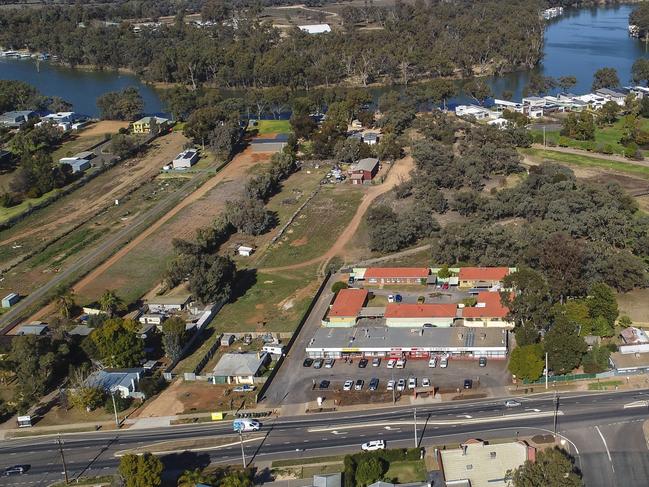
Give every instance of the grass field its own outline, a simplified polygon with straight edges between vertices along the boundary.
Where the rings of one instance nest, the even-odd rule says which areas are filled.
[[[622,135],[622,129],[623,121],[620,119],[613,125],[600,128],[596,128],[594,142],[596,147],[610,145],[616,154],[624,154],[624,147],[620,142]],[[593,142],[576,140],[575,139],[563,138],[562,140],[570,147],[585,149]],[[546,132],[546,140],[558,144],[560,136],[559,131]],[[649,130],[649,119],[641,119],[640,128],[643,130]],[[536,136],[542,135],[542,131],[536,130],[531,132]]]
[[[258,120],[257,125],[251,128],[257,130],[257,135],[263,135],[273,133],[277,133],[286,134],[291,133],[291,128],[289,120]]]
[[[526,149],[519,149],[523,154],[548,160],[559,163],[588,167],[593,167],[617,171],[644,178],[649,178],[649,166],[643,166],[636,164],[618,161],[612,161],[590,156],[564,153],[546,149],[524,148]]]
[[[288,265],[305,261],[323,254],[328,250],[352,218],[361,200],[363,193],[352,188],[339,186],[334,188],[323,188],[320,192],[304,209],[287,230],[282,238],[273,247],[268,249],[262,261],[263,267],[270,267]]]
[[[56,197],[61,190],[59,189],[55,189],[38,198],[28,199],[17,205],[10,208],[0,207],[0,224],[27,211],[31,207],[49,200]]]
[[[621,316],[626,315],[630,317],[635,324],[649,324],[649,289],[635,289],[629,292],[617,294],[617,300]]]
[[[615,389],[618,386],[622,385],[624,381],[618,380],[611,380],[609,381],[604,381],[593,383],[588,383],[588,390],[602,391]]]
[[[389,469],[385,475],[385,477],[392,480],[396,480],[399,484],[416,482],[420,482],[426,480],[427,476],[426,468],[423,460],[417,460],[415,461],[397,461],[390,463]]]
[[[82,132],[77,135],[73,135],[70,139],[65,142],[56,150],[52,154],[53,161],[57,163],[60,158],[73,156],[78,153],[84,151],[93,146],[105,140],[104,134],[86,135]]]

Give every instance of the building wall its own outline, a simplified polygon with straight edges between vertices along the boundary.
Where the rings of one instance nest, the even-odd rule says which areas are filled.
[[[405,327],[420,328],[429,323],[434,325],[437,327],[449,327],[453,324],[454,318],[452,317],[435,318],[431,317],[418,317],[416,318],[386,318],[386,326],[391,327]]]
[[[416,285],[420,285],[422,280],[421,278],[371,278],[366,281],[370,284],[380,285],[391,284],[403,284]]]
[[[494,286],[500,284],[500,281],[494,280],[485,280],[487,279],[479,280],[468,280],[464,279],[466,280],[460,280],[459,283],[459,287],[464,288],[468,288],[475,287],[475,286],[478,282],[483,283],[488,283],[492,286]]]
[[[514,327],[514,323],[508,321],[503,318],[464,318],[464,326],[471,327],[491,327],[512,328]]]
[[[329,317],[328,321],[323,319],[322,324],[323,326],[331,328],[337,328],[353,327],[356,323],[356,317],[355,316],[351,317]]]

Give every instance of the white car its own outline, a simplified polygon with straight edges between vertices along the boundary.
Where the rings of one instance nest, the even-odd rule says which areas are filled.
[[[395,367],[399,369],[401,369],[405,367],[405,360],[403,359],[398,359],[396,362]]]
[[[387,391],[391,391],[394,390],[394,389],[396,382],[395,380],[389,380],[387,384]]]
[[[335,362],[335,359],[327,358],[329,359],[326,359],[324,364],[325,368],[332,368]]]
[[[428,367],[433,368],[435,368],[437,364],[437,357],[431,357],[428,363]]]
[[[381,362],[381,358],[377,357],[374,357],[372,361],[372,367],[379,367]]]
[[[404,390],[406,385],[405,380],[406,379],[399,379],[396,386],[397,390],[398,391],[402,391]]]
[[[394,303],[394,295],[390,294],[387,299],[388,299],[388,303]]]
[[[505,407],[510,408],[517,407],[521,406],[521,402],[517,401],[512,399],[513,400],[506,400],[504,403]]]
[[[256,387],[254,386],[249,385],[245,384],[247,385],[242,385],[238,386],[233,389],[233,392],[250,392],[254,391]]]
[[[412,377],[408,379],[408,389],[412,389],[416,388],[417,384],[417,379]]]
[[[440,367],[442,368],[446,368],[448,365],[448,358],[446,357],[442,357],[440,361]]]
[[[375,441],[370,441],[361,445],[361,449],[364,451],[369,451],[384,450],[385,448],[385,444],[384,440],[373,440]]]
[[[354,383],[353,382],[352,380],[346,380],[343,386],[343,390],[346,391],[351,391],[352,388]]]
[[[431,384],[429,379],[427,378],[422,378],[422,379],[421,383],[422,387],[430,387]]]
[[[389,359],[387,363],[387,367],[388,369],[392,369],[394,368],[397,361],[396,359]]]

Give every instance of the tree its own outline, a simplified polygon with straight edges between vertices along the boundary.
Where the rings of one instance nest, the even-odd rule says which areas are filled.
[[[102,388],[81,386],[71,390],[69,390],[68,399],[72,406],[89,411],[94,410],[104,404],[106,393]]]
[[[562,304],[558,303],[553,306],[552,311],[552,315],[555,320],[560,316],[564,317],[570,321],[576,323],[580,328],[580,335],[584,336],[592,334],[592,329],[593,325],[588,306],[584,299],[571,299]]]
[[[583,111],[578,114],[573,113],[569,113],[565,120],[561,131],[561,135],[579,140],[594,140],[595,134],[595,124],[593,115],[585,111]]]
[[[185,321],[180,317],[174,316],[164,321],[162,328],[162,342],[165,353],[166,356],[170,358],[172,362],[175,362],[181,358],[186,332],[186,326]]]
[[[76,307],[76,305],[73,291],[70,289],[62,289],[57,295],[55,300],[56,302],[56,306],[60,315],[64,318],[69,318]]]
[[[610,89],[619,87],[620,81],[616,69],[611,67],[599,68],[594,74],[593,79],[592,90],[595,91],[599,89],[606,88]]]
[[[524,96],[533,95],[544,95],[548,92],[553,89],[557,86],[557,81],[553,78],[544,76],[537,72],[533,72],[530,76],[528,83],[523,92]]]
[[[202,473],[199,468],[192,470],[185,470],[179,477],[177,483],[177,487],[195,487],[199,484],[211,484],[215,482],[214,478],[208,475]]]
[[[116,293],[114,290],[106,290],[100,297],[98,301],[101,310],[105,312],[109,317],[113,317],[123,306],[124,304],[122,300]]]
[[[572,459],[565,451],[556,447],[551,449],[538,450],[535,461],[527,460],[524,464],[508,474],[511,478],[513,487],[583,487],[584,484],[574,464]]]
[[[128,453],[121,457],[118,469],[118,471],[124,483],[125,487],[156,487],[160,486],[162,481],[161,476],[164,468],[162,462],[155,456],[149,453],[145,453],[142,455],[137,455]]]
[[[387,470],[386,462],[382,459],[377,457],[367,457],[360,460],[356,468],[355,478],[356,486],[365,487],[381,479]]]
[[[634,63],[631,68],[632,78],[633,82],[637,84],[645,84],[649,83],[649,59],[643,58],[638,58]]]
[[[204,259],[192,272],[189,278],[189,290],[201,303],[205,304],[210,303],[225,302],[229,300],[231,296],[236,274],[236,267],[234,263],[231,259],[217,255],[208,259]]]
[[[606,371],[609,367],[610,349],[604,346],[595,346],[585,354],[582,363],[583,369],[585,373],[598,373]]]
[[[122,159],[124,159],[131,155],[138,147],[138,145],[134,137],[124,134],[116,134],[111,138],[110,145],[110,152],[115,155]]]
[[[525,267],[520,267],[517,271],[506,276],[503,282],[503,287],[514,291],[513,293],[505,292],[501,293],[501,301],[509,310],[509,318],[515,323],[516,327],[533,331],[524,341],[518,340],[518,332],[517,336],[518,346],[527,345],[535,342],[538,337],[538,331],[548,328],[548,317],[551,306],[550,290],[547,282],[541,273]]]
[[[266,232],[272,228],[275,222],[275,218],[273,214],[265,208],[263,202],[258,199],[245,198],[235,201],[227,201],[225,207],[225,213],[228,222],[239,231],[252,235],[260,235]]]
[[[586,301],[592,319],[600,317],[604,318],[611,327],[614,325],[619,313],[617,301],[614,291],[607,285],[601,282],[598,282],[591,287],[588,294],[588,298]]]
[[[575,86],[577,82],[577,78],[574,76],[569,75],[567,76],[563,76],[559,78],[557,83],[560,88],[565,92],[567,92]]]
[[[541,344],[532,344],[517,347],[512,351],[509,363],[509,371],[519,379],[527,380],[532,382],[535,381],[542,375],[545,364],[543,354],[543,348]]]
[[[402,157],[403,153],[403,147],[398,135],[391,133],[385,133],[380,139],[376,149],[377,157],[382,160],[387,160],[394,161]]]
[[[349,286],[343,281],[337,281],[332,285],[331,290],[334,294],[337,294],[340,290],[347,289]]]
[[[133,320],[123,320],[119,318],[113,318],[104,322],[102,326],[92,331],[88,338],[95,344],[98,357],[104,366],[118,368],[124,368],[133,367],[139,364],[140,360],[144,357],[143,342],[136,333],[138,326]]]
[[[253,482],[250,477],[249,473],[240,471],[234,471],[220,479],[219,483],[219,487],[253,487]]]
[[[583,339],[578,333],[578,325],[564,317],[559,317],[545,336],[543,342],[544,349],[548,354],[548,360],[550,369],[560,374],[566,374],[578,367],[584,354],[587,350],[587,346]]]
[[[128,87],[120,92],[108,92],[101,96],[97,100],[97,105],[100,111],[102,119],[119,120],[135,120],[142,115],[144,108],[144,101],[137,88],[133,87]]]
[[[483,104],[486,99],[492,97],[493,93],[491,89],[487,83],[481,78],[477,78],[470,81],[465,84],[463,88],[463,91],[481,105]]]
[[[614,123],[617,119],[617,116],[620,110],[620,106],[616,102],[612,101],[607,101],[601,108],[598,112],[598,120],[603,124],[609,125]]]

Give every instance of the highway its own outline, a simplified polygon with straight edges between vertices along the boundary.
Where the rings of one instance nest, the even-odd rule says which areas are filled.
[[[613,393],[573,393],[560,396],[557,417],[560,437],[583,471],[587,486],[645,486],[649,477],[649,456],[641,425],[649,416],[649,390]],[[384,439],[389,447],[411,447],[415,445],[414,410],[411,406],[366,412],[325,413],[266,420],[260,433],[244,435],[244,449],[247,462],[266,461],[297,457],[320,456],[359,451],[361,443],[374,439]],[[116,454],[135,448],[144,448],[157,442],[217,437],[223,437],[227,443],[221,447],[204,448],[191,453],[167,451],[161,458],[170,470],[179,471],[213,463],[241,463],[241,447],[228,422],[220,423],[172,426],[158,429],[68,434],[62,436],[64,454],[71,480],[80,475],[96,475],[114,472],[119,460]],[[442,444],[455,445],[469,438],[514,438],[553,433],[554,407],[553,394],[519,398],[522,406],[514,408],[505,408],[502,400],[487,400],[444,403],[416,408],[418,446],[429,447]],[[62,478],[61,460],[55,435],[8,440],[0,446],[1,467],[17,464],[29,464],[32,468],[24,475],[3,479],[2,485],[46,485]]]

